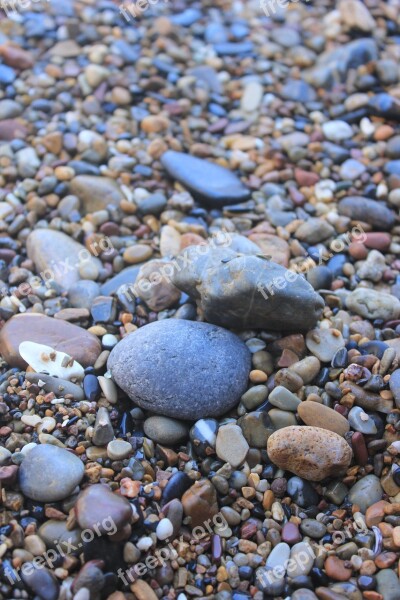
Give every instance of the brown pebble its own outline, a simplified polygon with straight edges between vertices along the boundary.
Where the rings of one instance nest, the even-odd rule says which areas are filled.
[[[340,414],[336,411],[322,404],[307,399],[298,406],[298,413],[300,417],[306,424],[306,425],[319,427],[333,432],[344,437],[350,428],[348,421]]]
[[[373,504],[366,510],[365,519],[368,528],[370,528],[374,525],[378,525],[384,519],[385,515],[385,508],[388,503],[382,500]]]
[[[349,564],[335,556],[328,556],[325,562],[324,566],[327,576],[336,581],[348,581],[352,574],[352,568],[345,565]]]
[[[351,442],[353,451],[356,463],[364,467],[368,462],[368,452],[363,434],[361,432],[357,432],[352,435]]]
[[[394,563],[396,561],[397,557],[396,553],[392,552],[384,552],[380,554],[375,558],[375,563],[377,567],[381,569],[385,569],[391,567]]]

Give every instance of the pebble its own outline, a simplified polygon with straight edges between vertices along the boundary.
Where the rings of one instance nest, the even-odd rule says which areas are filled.
[[[57,351],[49,346],[29,341],[23,341],[19,346],[19,353],[23,360],[34,370],[38,373],[45,373],[51,376],[67,380],[81,380],[84,376],[84,370],[82,366],[69,355],[63,352]]]
[[[187,424],[177,420],[161,416],[154,416],[147,418],[143,425],[144,433],[152,440],[157,443],[162,445],[173,446],[185,441],[188,437],[189,431]]]
[[[169,519],[167,518],[163,518],[158,524],[156,530],[156,534],[158,539],[161,540],[166,540],[173,535],[173,525]]]
[[[345,471],[351,462],[352,452],[347,443],[336,433],[317,427],[301,427],[295,426],[282,429],[274,433],[269,437],[267,450],[270,459],[280,468],[290,471],[307,480],[318,481]],[[329,455],[324,451],[328,446],[330,450]]]
[[[190,430],[190,438],[198,455],[202,456],[206,456],[210,454],[215,450],[217,433],[219,425],[215,419],[199,419]]]
[[[121,439],[117,439],[109,442],[107,446],[107,454],[110,460],[118,461],[123,460],[128,457],[134,451],[130,443]]]
[[[305,401],[301,402],[298,408],[298,413],[303,422],[307,425],[317,427],[331,431],[343,437],[344,437],[350,428],[349,423],[340,413],[318,402],[310,401]]]
[[[77,283],[83,277],[82,268],[90,268],[93,276],[86,278],[96,280],[101,267],[101,263],[98,258],[92,256],[86,248],[81,244],[72,239],[64,233],[56,231],[43,229],[37,229],[28,235],[27,244],[27,252],[28,256],[34,263],[37,272],[44,281],[54,281],[67,291],[72,285]]]
[[[378,230],[386,231],[391,229],[393,227],[395,220],[394,213],[382,203],[364,197],[352,196],[339,201],[338,210],[339,214],[349,217],[352,219],[368,223]]]
[[[80,483],[83,477],[84,471],[84,465],[78,457],[68,451],[49,444],[35,446],[24,459],[19,470],[19,484],[22,491],[27,497],[33,500],[41,502],[56,502],[68,497]]]
[[[79,198],[82,208],[83,215],[106,209],[109,205],[118,206],[123,198],[123,195],[116,181],[107,177],[101,177],[90,175],[79,175],[72,179],[69,185],[69,189],[70,193]]]
[[[74,510],[77,521],[80,527],[84,530],[88,529],[96,532],[96,528],[104,535],[111,532],[120,531],[126,524],[130,522],[132,515],[132,508],[128,500],[123,496],[113,493],[107,485],[99,484],[94,484],[81,491],[76,502]]]
[[[234,424],[228,424],[220,427],[218,431],[216,442],[216,455],[222,460],[229,463],[234,468],[239,467],[245,460],[249,449],[249,445],[243,435],[240,427]]]
[[[248,375],[250,371],[250,354],[246,346],[234,334],[212,325],[178,320],[165,320],[150,324],[133,333],[120,342],[111,353],[108,362],[108,366],[116,383],[141,407],[171,417],[191,420],[223,414],[238,402],[246,387]],[[211,364],[216,365],[211,372],[207,367]]]
[[[0,341],[1,355],[10,366],[25,368],[27,364],[19,353],[20,343],[28,341],[49,346],[58,352],[64,353],[74,358],[76,362],[86,367],[94,364],[101,351],[101,346],[98,339],[93,335],[76,325],[32,312],[13,316],[0,331]]]
[[[351,503],[359,506],[361,512],[365,514],[366,511],[369,507],[382,499],[383,493],[379,478],[372,474],[368,474],[352,486],[349,493],[349,500]]]
[[[342,335],[339,331],[330,329],[324,329],[315,329],[308,332],[306,338],[306,344],[311,353],[315,356],[322,362],[330,362],[333,358],[337,351],[345,346],[345,342]]]
[[[185,515],[189,517],[192,528],[199,526],[203,526],[207,519],[212,519],[218,512],[218,507],[216,491],[212,484],[207,480],[201,480],[195,482],[183,495],[181,500]]]
[[[373,435],[377,433],[377,429],[374,421],[368,414],[364,412],[362,408],[355,406],[350,411],[347,418],[350,425],[354,430],[362,433],[368,435]]]
[[[97,413],[96,418],[94,425],[93,431],[92,442],[97,446],[104,446],[113,440],[114,436],[114,432],[111,421],[110,417],[109,412],[106,407],[100,407]]]
[[[318,498],[319,498],[317,493],[309,482],[299,477],[296,476],[289,479],[287,485],[287,493],[299,507],[307,507],[318,504]]]
[[[358,288],[346,297],[346,303],[349,310],[364,318],[371,319],[394,320],[399,318],[400,314],[400,300],[390,294],[366,288]]]
[[[42,600],[58,600],[60,589],[59,583],[53,573],[42,565],[38,568],[35,562],[26,562],[21,572],[21,577],[25,585],[38,597]]]
[[[250,192],[236,176],[235,174],[224,168],[211,162],[179,152],[170,150],[162,156],[161,161],[163,166],[171,177],[179,182],[201,201],[212,207],[217,208],[230,204],[235,204],[246,201],[250,196]]]
[[[350,125],[344,121],[336,120],[332,121],[328,121],[322,125],[322,129],[325,137],[330,141],[337,143],[343,142],[345,140],[350,139],[353,135],[353,131]]]
[[[300,403],[300,401],[298,397],[283,386],[277,386],[270,394],[268,398],[269,402],[273,405],[280,409],[290,411],[296,412]]]

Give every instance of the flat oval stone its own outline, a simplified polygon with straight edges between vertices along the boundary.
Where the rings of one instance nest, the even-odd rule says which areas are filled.
[[[167,319],[146,325],[123,339],[112,351],[108,360],[108,366],[116,383],[124,390],[133,401],[143,408],[159,414],[179,419],[194,420],[210,416],[219,416],[236,405],[246,388],[251,365],[251,356],[245,344],[235,335],[221,328],[204,323]]]
[[[352,457],[351,449],[345,440],[335,433],[318,427],[311,427],[291,426],[277,431],[269,437],[267,445],[268,455],[272,462],[282,469],[290,471],[302,478],[314,481],[320,481],[330,476],[345,472],[351,461]]]
[[[374,420],[360,407],[354,406],[350,411],[348,415],[348,421],[353,429],[364,434],[369,435],[373,435],[377,433],[377,429]]]
[[[302,541],[296,544],[291,548],[290,559],[287,572],[289,577],[293,578],[309,574],[313,566],[316,556],[310,544]]]
[[[337,351],[345,346],[345,342],[343,336],[339,331],[330,329],[324,329],[316,329],[309,331],[306,337],[306,344],[311,353],[315,356],[322,362],[330,362]]]
[[[175,151],[169,150],[162,155],[161,160],[162,164],[171,177],[175,179],[185,186],[196,198],[215,208],[244,202],[250,198],[250,190],[246,188],[237,176],[232,172],[221,166],[205,160]]]
[[[68,451],[49,444],[41,444],[32,449],[24,459],[19,470],[19,484],[24,495],[33,500],[41,502],[56,502],[68,497],[82,480],[84,472],[84,466],[81,460],[76,456]]]
[[[99,259],[91,255],[89,251],[81,244],[77,242],[67,235],[61,232],[49,229],[38,229],[31,232],[28,237],[26,244],[28,257],[34,262],[36,270],[42,279],[47,280],[54,280],[64,289],[68,290],[72,285],[77,283],[80,279],[80,268],[84,266],[93,269],[93,272],[99,272],[102,265]]]
[[[94,527],[98,527],[101,534],[105,534],[116,528],[118,530],[122,529],[130,520],[132,516],[132,508],[127,498],[112,492],[107,485],[99,484],[95,484],[86,488],[80,493],[75,506],[75,513],[78,523],[83,530],[88,529],[96,531]]]
[[[306,400],[299,405],[298,410],[299,416],[306,425],[319,427],[333,432],[344,437],[350,428],[348,421],[338,412],[320,403]]]
[[[270,394],[268,399],[270,403],[280,409],[290,411],[296,412],[297,409],[300,403],[300,399],[286,388],[282,386],[277,386]]]
[[[12,317],[0,331],[0,353],[9,366],[24,369],[28,366],[19,353],[19,346],[24,341],[30,341],[50,346],[56,350],[68,354],[84,367],[93,366],[101,351],[101,344],[97,337],[78,326],[65,321],[52,318],[44,315],[32,313],[24,313]]]
[[[162,445],[174,445],[184,441],[187,439],[189,431],[187,424],[177,420],[162,416],[154,416],[147,419],[144,423],[143,427],[145,435],[155,442]]]

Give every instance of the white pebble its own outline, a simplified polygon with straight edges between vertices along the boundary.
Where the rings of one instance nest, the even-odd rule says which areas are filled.
[[[110,334],[106,334],[102,337],[102,341],[103,347],[108,348],[113,348],[118,342],[118,340],[115,335]]]
[[[158,539],[161,540],[165,540],[171,536],[173,532],[173,526],[171,522],[168,518],[163,518],[158,524],[156,530],[156,534]]]
[[[151,537],[142,537],[137,543],[136,545],[138,549],[142,551],[146,551],[150,549],[153,545],[153,541]]]

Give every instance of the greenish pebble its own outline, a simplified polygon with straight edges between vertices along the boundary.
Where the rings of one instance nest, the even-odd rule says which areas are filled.
[[[284,410],[292,411],[295,412],[300,402],[299,398],[294,394],[286,388],[282,386],[278,386],[269,394],[269,402],[278,408]]]
[[[158,444],[165,445],[169,444],[174,445],[186,440],[189,434],[189,428],[185,423],[168,417],[160,416],[153,416],[145,420],[143,427],[146,436]]]
[[[327,500],[338,506],[341,505],[344,499],[348,493],[348,489],[346,485],[339,481],[332,481],[327,485],[326,490],[324,495]]]
[[[293,412],[286,411],[274,408],[267,412],[275,429],[276,430],[281,429],[288,426],[293,426],[297,425],[297,421],[295,416]]]
[[[400,595],[400,584],[399,579],[394,571],[390,569],[383,569],[377,573],[376,577],[377,583],[377,591],[382,595],[384,600],[398,600]]]
[[[241,401],[247,410],[254,410],[259,406],[267,399],[268,395],[268,388],[264,385],[258,385],[251,388],[241,397]]]
[[[356,504],[360,507],[360,511],[364,514],[368,507],[382,499],[383,493],[379,478],[372,474],[370,474],[361,479],[350,489],[349,496],[349,500],[352,504]]]

